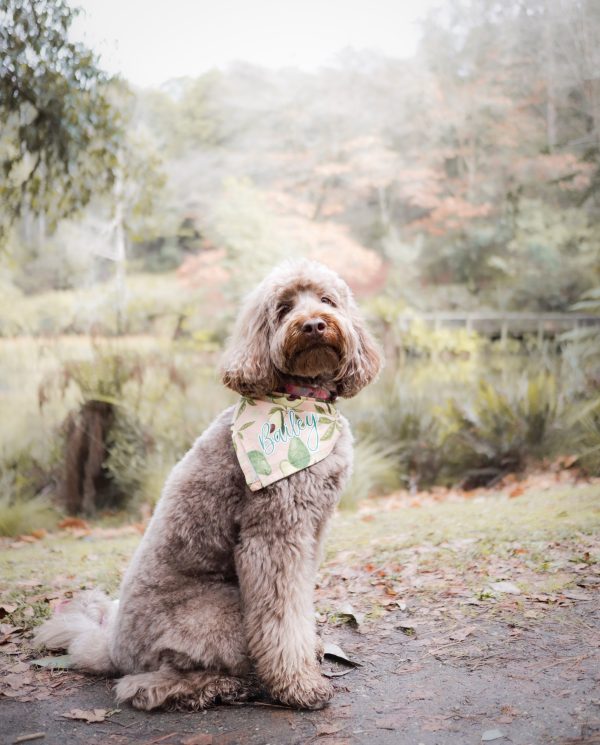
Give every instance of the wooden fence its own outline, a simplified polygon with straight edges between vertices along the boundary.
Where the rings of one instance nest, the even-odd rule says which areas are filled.
[[[510,337],[521,338],[526,334],[536,334],[540,342],[545,338],[553,338],[565,332],[585,327],[600,326],[600,316],[571,313],[553,313],[479,312],[475,313],[453,312],[438,312],[410,315],[401,315],[396,318],[397,329],[407,329],[416,321],[424,321],[438,328],[442,326],[463,327],[489,337],[504,340]]]

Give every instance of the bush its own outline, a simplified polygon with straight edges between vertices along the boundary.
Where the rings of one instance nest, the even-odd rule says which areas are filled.
[[[393,448],[384,448],[372,439],[361,439],[355,443],[354,454],[354,469],[349,483],[343,493],[340,502],[340,509],[355,509],[359,502],[377,492],[384,493],[398,486],[397,466]]]
[[[550,374],[543,373],[533,378],[524,378],[511,391],[502,391],[487,381],[480,381],[478,392],[473,401],[467,404],[458,403],[455,399],[449,403],[446,418],[447,432],[443,441],[444,471],[451,481],[460,480],[465,488],[488,484],[507,473],[522,470],[530,458],[547,454],[550,448],[552,429],[557,417],[558,405],[556,381]]]
[[[412,488],[422,488],[435,482],[442,466],[440,446],[441,435],[438,408],[433,398],[420,393],[409,385],[402,384],[397,380],[382,387],[377,405],[368,407],[362,417],[357,417],[356,426],[364,438],[370,436],[390,450],[388,456],[393,462],[398,481]]]
[[[571,426],[566,430],[566,435],[563,445],[563,449],[577,455],[577,463],[589,476],[600,476],[600,396],[596,396],[594,399],[576,407],[570,419]]]
[[[39,498],[27,501],[19,499],[13,499],[4,495],[0,500],[0,536],[15,536],[29,534],[34,530],[53,528],[57,522],[58,516],[45,499]]]

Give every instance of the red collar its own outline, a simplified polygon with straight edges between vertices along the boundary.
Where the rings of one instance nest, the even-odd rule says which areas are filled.
[[[320,401],[329,402],[335,401],[337,397],[337,392],[328,390],[322,387],[307,385],[303,386],[291,383],[286,383],[283,387],[283,392],[287,395],[294,398],[303,397],[313,398]]]

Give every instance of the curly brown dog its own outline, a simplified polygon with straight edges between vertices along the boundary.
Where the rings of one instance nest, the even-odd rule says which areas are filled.
[[[197,710],[212,704],[248,698],[262,688],[278,702],[302,708],[320,708],[332,697],[332,686],[320,673],[313,603],[314,583],[326,527],[352,468],[352,438],[347,421],[339,415],[337,439],[327,457],[253,492],[248,486],[232,441],[233,408],[228,408],[213,422],[171,472],[147,530],[123,579],[119,601],[112,601],[98,591],[84,593],[39,628],[36,640],[50,649],[67,648],[77,667],[91,672],[122,676],[115,687],[118,700],[146,710],[162,707]],[[309,392],[330,392],[332,396],[353,397],[377,375],[381,364],[379,351],[362,323],[348,286],[334,273],[318,263],[303,261],[277,267],[249,296],[240,313],[224,359],[222,378],[225,385],[245,397],[263,397],[296,385]]]

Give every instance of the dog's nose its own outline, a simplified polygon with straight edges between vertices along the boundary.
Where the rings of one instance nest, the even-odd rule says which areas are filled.
[[[319,335],[323,334],[327,326],[325,321],[322,318],[318,317],[316,318],[312,318],[304,322],[302,327],[302,331],[307,334],[314,335]]]

